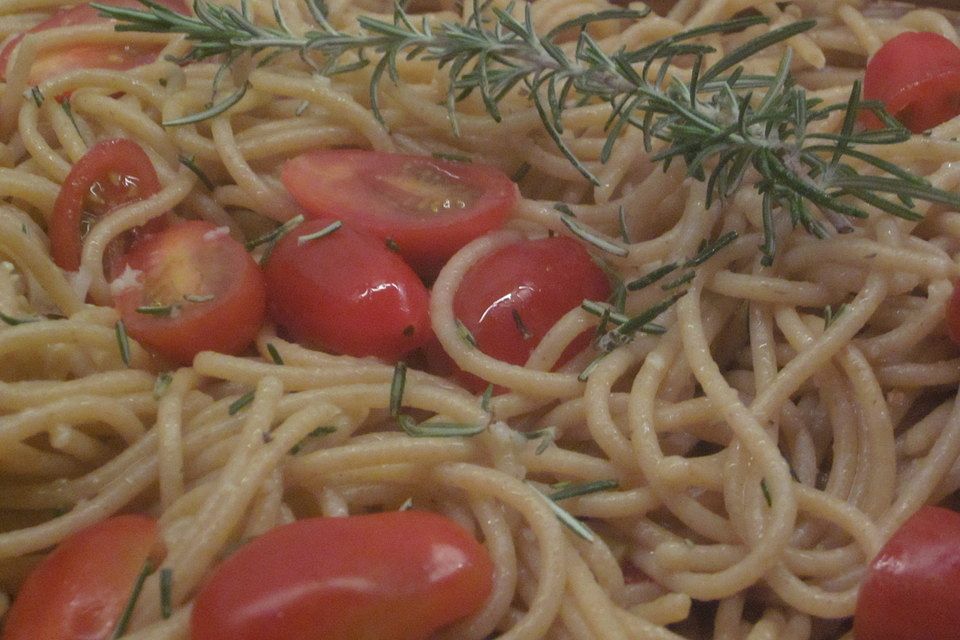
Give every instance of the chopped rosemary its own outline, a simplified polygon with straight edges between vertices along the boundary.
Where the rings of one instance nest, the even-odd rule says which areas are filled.
[[[15,326],[25,324],[36,322],[41,319],[33,317],[25,318],[19,318],[12,316],[0,311],[0,320],[6,324],[11,326]]]
[[[178,158],[181,164],[182,164],[195,174],[201,182],[207,189],[212,191],[216,186],[206,173],[197,165],[195,156],[191,156],[179,155]]]
[[[456,328],[458,335],[465,343],[474,348],[478,346],[475,338],[468,328],[458,319],[456,321]]]
[[[626,289],[630,291],[637,291],[653,284],[672,272],[680,266],[675,263],[669,263],[657,268],[635,280],[626,283]]]
[[[523,180],[530,171],[532,167],[529,163],[523,162],[517,169],[511,177],[511,179],[514,183],[518,183]]]
[[[122,361],[125,365],[129,367],[131,363],[131,348],[124,324],[122,320],[118,320],[115,325],[115,333]]]
[[[298,245],[302,245],[308,242],[325,237],[333,233],[343,226],[342,221],[338,220],[333,222],[321,229],[313,233],[302,235],[297,238]]]
[[[528,483],[544,500],[550,509],[561,523],[566,526],[577,535],[589,542],[593,542],[595,537],[592,531],[584,524],[561,507],[552,499],[544,494],[532,484]]]
[[[173,380],[173,375],[168,372],[164,372],[159,374],[155,382],[153,390],[153,397],[159,400],[167,391]]]
[[[172,582],[173,574],[172,569],[168,567],[163,567],[159,573],[160,598],[161,606],[161,615],[163,619],[169,619],[172,615],[173,611],[172,600]]]
[[[466,163],[467,164],[472,163],[472,160],[469,156],[461,154],[440,152],[433,152],[431,156],[437,159],[446,160],[452,162]]]
[[[511,315],[514,323],[523,340],[529,340],[534,336],[525,325],[518,309],[514,308],[511,308]]]
[[[675,289],[688,283],[694,279],[697,273],[693,271],[689,271],[684,273],[675,279],[660,286],[665,291],[667,291]]]
[[[570,206],[562,202],[558,202],[553,205],[554,209],[558,211],[564,215],[572,218],[576,218],[576,214],[571,208]]]
[[[60,103],[62,109],[69,119],[81,140],[85,140],[73,113],[70,100],[67,98]]]
[[[250,251],[261,245],[274,243],[304,221],[304,215],[298,215],[272,230],[268,233],[245,243],[246,250]]]
[[[30,95],[37,107],[41,107],[44,101],[44,97],[38,86],[32,86],[29,90]]]
[[[773,502],[772,497],[770,492],[765,478],[760,480],[760,487],[768,507],[773,507]]]
[[[578,223],[574,220],[567,216],[563,216],[559,219],[571,232],[585,242],[595,247],[600,250],[618,257],[625,257],[629,255],[629,251],[625,247],[621,246]]]
[[[110,637],[113,640],[120,638],[125,634],[131,620],[135,606],[147,577],[155,571],[152,561],[148,558],[145,562],[141,570],[136,579],[127,602]]]
[[[535,451],[535,455],[541,455],[549,446],[555,442],[557,434],[556,428],[552,426],[529,432],[521,432],[524,437],[528,440],[540,440]]]
[[[185,301],[193,303],[201,303],[208,302],[214,300],[216,296],[209,294],[185,294],[183,297]]]
[[[407,366],[404,362],[400,361],[395,366],[391,384],[389,402],[389,411],[391,416],[395,417],[399,416],[403,401],[403,396],[406,380]]]
[[[275,346],[271,343],[267,343],[266,346],[267,351],[271,358],[274,363],[282,366],[284,362],[280,354]]]
[[[244,394],[231,403],[228,408],[228,415],[233,416],[250,404],[251,404],[255,397],[255,391],[251,391]]]
[[[621,241],[626,244],[630,244],[631,242],[627,226],[625,209],[623,205],[620,205],[618,209],[618,225]]]
[[[331,434],[337,431],[337,428],[333,426],[321,426],[312,431],[298,443],[290,449],[290,455],[297,455],[311,438],[315,438]]]
[[[846,310],[847,304],[843,303],[834,311],[831,305],[826,306],[823,313],[824,323],[824,330],[826,331],[841,314]]]
[[[464,22],[417,23],[398,2],[391,21],[361,14],[355,26],[339,32],[326,18],[318,0],[306,2],[318,27],[301,36],[290,31],[278,7],[272,25],[254,24],[248,14],[204,0],[195,0],[196,18],[179,15],[151,0],[144,0],[144,10],[93,4],[104,15],[116,19],[119,30],[185,34],[192,46],[181,61],[223,58],[225,68],[240,59],[242,53],[264,54],[260,62],[267,65],[276,51],[296,50],[318,75],[329,76],[371,66],[369,94],[374,114],[383,121],[379,106],[379,84],[384,77],[400,83],[399,59],[434,59],[449,75],[447,103],[454,132],[458,132],[455,104],[477,92],[490,118],[501,121],[500,102],[520,86],[533,104],[545,130],[563,155],[590,181],[599,182],[585,163],[576,157],[564,138],[564,115],[571,106],[605,101],[611,110],[600,161],[605,163],[626,127],[639,127],[653,159],[667,165],[676,160],[684,162],[688,175],[707,183],[707,206],[736,192],[750,170],[759,178],[751,181],[764,201],[765,260],[770,262],[775,245],[771,220],[774,210],[785,211],[794,225],[823,236],[827,224],[842,232],[851,226],[843,218],[867,216],[869,207],[906,218],[918,217],[911,207],[914,199],[960,208],[960,194],[946,192],[878,157],[862,151],[860,147],[902,142],[911,136],[876,104],[861,102],[858,82],[844,104],[827,104],[808,96],[791,75],[792,51],[787,48],[775,73],[747,73],[741,64],[751,56],[813,28],[815,20],[800,20],[759,34],[722,55],[697,40],[712,34],[741,33],[749,27],[769,22],[765,16],[741,17],[686,30],[639,48],[604,52],[585,27],[600,20],[639,20],[648,12],[623,9],[587,13],[568,23],[580,33],[571,54],[558,46],[559,31],[536,33],[529,3],[522,19],[499,7],[475,0],[474,9]],[[243,97],[245,83],[231,96],[204,111],[165,124],[194,123],[222,112]],[[874,111],[887,126],[875,131],[857,131],[853,125],[860,110]],[[844,123],[839,133],[816,133],[814,127],[841,111]],[[690,59],[691,77],[686,82],[671,74],[671,64],[679,57]],[[654,152],[654,140],[664,143]]]
[[[486,424],[475,425],[454,423],[434,422],[417,423],[412,417],[401,413],[397,418],[398,423],[405,433],[412,437],[468,437],[476,435],[486,430]]]
[[[547,496],[552,500],[557,501],[566,499],[618,488],[620,484],[615,480],[610,479],[584,483],[575,483],[567,482],[554,485],[555,491]]]
[[[490,412],[490,404],[494,391],[494,384],[488,384],[483,393],[481,397],[480,405],[482,410],[486,412]]]

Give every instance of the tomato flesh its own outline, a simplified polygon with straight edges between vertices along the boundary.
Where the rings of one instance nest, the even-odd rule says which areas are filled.
[[[401,511],[339,518],[315,518],[300,521],[272,530],[244,546],[216,569],[197,596],[191,620],[191,640],[403,640],[425,640],[433,632],[478,610],[492,591],[493,566],[485,548],[454,522],[436,513]]]
[[[188,366],[199,351],[209,350],[231,354],[239,353],[252,342],[264,322],[266,303],[265,282],[260,268],[240,243],[231,238],[227,230],[202,221],[187,221],[172,226],[159,233],[148,236],[137,243],[125,257],[122,283],[114,282],[114,301],[126,326],[128,334],[149,349],[172,361]]]
[[[150,197],[160,190],[159,180],[149,158],[140,146],[132,140],[120,138],[102,141],[94,145],[72,168],[60,189],[49,226],[52,256],[55,264],[68,271],[76,271],[80,267],[83,238],[97,220],[119,206]],[[156,218],[140,229],[133,230],[123,238],[111,243],[104,252],[105,269],[109,277],[114,276],[123,254],[140,234],[159,231],[166,226],[165,218]]]
[[[889,113],[914,133],[919,133],[934,127],[960,114],[960,49],[953,42],[938,34],[926,32],[906,32],[889,40],[876,52],[867,65],[864,78],[863,95],[865,99],[881,101]],[[862,119],[870,127],[880,127],[880,120],[871,113],[864,112]]]
[[[70,70],[88,68],[125,70],[153,62],[163,47],[157,45],[128,43],[124,44],[77,44],[41,52],[33,62],[28,77],[29,84],[36,85],[46,79]],[[82,4],[68,8],[63,8],[28,31],[11,39],[0,52],[0,81],[5,79],[9,60],[15,48],[26,34],[35,33],[53,28],[112,22],[108,18],[101,16],[98,10],[88,4]],[[159,0],[160,4],[174,11],[186,15],[190,12],[182,0]],[[104,4],[133,9],[143,9],[143,5],[136,0],[105,0]]]
[[[310,220],[297,227],[277,242],[264,266],[269,294],[269,315],[282,331],[298,343],[336,353],[359,357],[370,356],[393,361],[424,344],[432,335],[429,319],[429,293],[415,273],[379,239],[354,230],[346,225],[320,238],[306,239],[331,225],[330,220]]]
[[[594,262],[581,243],[565,236],[518,241],[502,247],[481,258],[465,274],[454,297],[454,314],[473,335],[478,348],[487,355],[511,364],[522,365],[549,330],[560,318],[585,300],[605,300],[611,293],[608,277]],[[589,344],[590,334],[585,332],[570,344],[558,363],[559,367]],[[457,374],[458,379],[473,391],[482,390],[487,384],[474,377]]]
[[[129,599],[135,582],[148,558],[155,558],[159,547],[158,527],[156,521],[145,516],[125,515],[110,518],[78,532],[66,539],[31,572],[22,586],[5,618],[1,640],[103,640],[110,638],[122,611]]]
[[[854,620],[854,632],[857,640],[955,640],[960,629],[960,513],[938,507],[924,507],[911,517],[888,541],[871,563],[860,589]]]
[[[284,163],[281,178],[289,191],[311,216],[340,219],[352,226],[395,244],[397,250],[422,277],[432,278],[453,254],[470,241],[503,225],[515,207],[518,197],[517,186],[497,168],[484,165],[446,161],[429,157],[360,150],[332,150],[306,153]]]

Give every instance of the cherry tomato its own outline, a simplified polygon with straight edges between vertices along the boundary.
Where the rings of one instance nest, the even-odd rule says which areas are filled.
[[[428,157],[359,150],[331,150],[306,153],[285,163],[282,170],[282,180],[291,194],[312,216],[337,218],[392,243],[412,267],[425,278],[432,278],[452,255],[471,240],[503,225],[516,205],[518,194],[516,185],[498,169],[483,165],[446,161]]]
[[[202,221],[186,221],[141,239],[125,257],[123,274],[111,284],[115,302],[129,335],[149,349],[179,364],[190,364],[197,353],[206,350],[235,354],[251,343],[265,319],[266,295],[265,281],[259,267],[242,245],[231,237],[227,230]]]
[[[76,271],[80,266],[83,239],[96,220],[118,206],[152,196],[160,190],[159,179],[147,155],[135,141],[120,138],[102,141],[94,145],[71,169],[58,194],[49,228],[52,256],[57,265],[68,271]],[[166,224],[164,217],[153,220],[144,227],[133,231],[123,241],[111,243],[104,253],[107,275],[113,277],[125,251],[141,232],[159,232]]]
[[[163,47],[153,44],[85,44],[81,43],[41,52],[34,61],[30,69],[28,81],[31,85],[36,85],[46,79],[69,70],[91,68],[125,70],[153,62]],[[5,79],[8,62],[16,46],[25,35],[59,27],[111,22],[108,18],[101,16],[97,10],[88,4],[82,4],[73,7],[61,9],[53,15],[28,31],[12,38],[0,52],[0,80]],[[160,4],[176,12],[186,15],[190,12],[182,0],[158,0]],[[143,9],[143,5],[136,0],[105,0],[104,4],[133,9]]]
[[[191,640],[424,640],[437,630],[480,609],[492,590],[493,564],[484,547],[458,525],[444,516],[427,512],[401,511],[337,518],[315,518],[300,521],[272,530],[242,547],[214,571],[197,596],[191,620]]]
[[[872,57],[866,67],[863,89],[864,99],[881,101],[888,112],[914,133],[919,133],[936,126],[960,114],[960,48],[943,36],[927,32],[905,32],[886,42]],[[880,127],[880,120],[871,113],[865,111],[862,118],[869,127]]]
[[[131,594],[134,585],[148,558],[156,559],[159,544],[157,522],[145,516],[125,515],[110,518],[78,532],[65,540],[31,572],[19,591],[5,619],[1,640],[105,640],[110,637]]]
[[[373,356],[392,362],[421,345],[432,336],[429,319],[429,293],[417,276],[403,260],[379,239],[352,229],[345,225],[321,237],[309,238],[331,225],[330,220],[310,220],[295,228],[277,243],[264,266],[269,292],[268,309],[273,321],[295,341],[308,346],[357,357]]]
[[[466,272],[454,297],[454,314],[471,333],[482,352],[499,360],[516,365],[523,365],[546,333],[563,315],[581,304],[584,299],[605,300],[610,294],[610,284],[604,272],[594,262],[580,242],[560,236],[512,243],[490,253],[479,260]],[[591,335],[585,333],[569,345],[558,366],[587,346]],[[473,391],[482,390],[487,384],[472,376],[456,376]]]
[[[923,507],[915,514],[891,537],[871,563],[860,589],[854,620],[854,632],[857,640],[956,640],[960,627],[960,513],[938,507]]]

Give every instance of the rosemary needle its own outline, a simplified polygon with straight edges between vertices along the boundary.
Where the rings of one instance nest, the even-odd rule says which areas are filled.
[[[196,18],[178,14],[151,0],[142,0],[143,10],[93,4],[105,15],[118,20],[117,30],[184,34],[193,46],[181,61],[202,60],[223,55],[229,66],[243,53],[262,54],[266,65],[278,51],[297,50],[317,74],[330,76],[372,65],[370,93],[371,107],[379,118],[379,84],[384,76],[399,83],[398,61],[409,58],[432,60],[449,75],[448,105],[455,124],[456,102],[478,92],[491,119],[501,120],[500,102],[518,86],[526,91],[553,142],[587,179],[597,182],[587,165],[576,157],[563,138],[563,115],[569,107],[599,100],[612,107],[600,161],[606,161],[625,127],[640,127],[653,158],[665,166],[683,160],[690,175],[708,183],[708,205],[733,193],[753,169],[766,212],[785,211],[794,223],[821,237],[829,224],[841,231],[849,229],[846,217],[866,217],[871,209],[914,219],[913,199],[960,208],[960,196],[942,190],[860,149],[865,146],[902,142],[911,136],[875,103],[861,103],[859,82],[855,84],[846,104],[825,105],[796,84],[790,73],[792,53],[787,49],[775,74],[746,73],[742,62],[815,26],[812,20],[797,21],[754,37],[708,65],[705,58],[716,50],[697,41],[704,35],[738,32],[768,20],[761,16],[734,19],[683,31],[637,49],[605,52],[585,28],[591,23],[607,20],[639,20],[649,12],[621,9],[587,13],[543,35],[535,32],[530,3],[522,3],[523,16],[474,0],[474,12],[465,22],[419,23],[397,3],[391,21],[360,15],[356,30],[338,31],[328,22],[322,0],[305,0],[318,28],[303,35],[290,32],[275,1],[275,25],[253,24],[247,16],[204,0],[194,0]],[[860,132],[853,127],[858,110],[874,110],[888,126],[878,131]],[[839,111],[844,113],[844,128],[837,134],[813,134],[810,127]],[[685,81],[671,74],[673,60],[680,55],[692,59],[690,79]],[[776,245],[770,220],[765,218],[765,262],[771,262]],[[232,105],[229,99],[183,121],[192,122],[221,113]],[[581,30],[574,47],[563,48],[556,38],[573,28]],[[862,165],[869,165],[878,175],[863,175]]]

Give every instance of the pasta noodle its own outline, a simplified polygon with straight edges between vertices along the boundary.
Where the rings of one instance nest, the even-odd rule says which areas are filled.
[[[190,45],[180,37],[114,31],[108,24],[90,24],[39,32],[23,40],[0,88],[0,313],[37,321],[0,326],[0,612],[7,610],[30,566],[69,534],[121,511],[158,516],[173,582],[173,617],[160,618],[159,574],[147,578],[127,639],[188,639],[192,600],[209,571],[238,543],[296,519],[413,507],[447,514],[484,542],[495,563],[494,592],[477,614],[437,634],[439,639],[848,639],[860,577],[883,543],[920,505],[945,501],[960,488],[960,362],[942,321],[959,269],[960,212],[918,202],[921,223],[876,213],[844,233],[820,240],[778,219],[777,261],[764,266],[761,196],[747,184],[723,202],[707,203],[706,187],[676,163],[663,170],[650,159],[640,130],[624,130],[607,163],[600,163],[610,105],[591,102],[566,111],[566,140],[599,180],[593,187],[561,153],[519,89],[503,100],[503,120],[494,127],[478,99],[460,103],[456,136],[447,117],[446,78],[432,61],[400,61],[401,83],[380,82],[381,124],[370,110],[371,67],[319,80],[295,54],[246,70],[250,88],[231,109],[197,124],[161,126],[207,107],[217,63],[176,64],[164,58],[131,70],[72,69],[40,81],[41,102],[31,98],[29,69],[36,54],[69,42],[163,44],[165,55],[183,56]],[[519,177],[521,200],[506,228],[476,240],[456,254],[433,283],[430,312],[436,338],[459,367],[507,390],[484,403],[447,379],[409,369],[403,405],[438,422],[488,425],[473,437],[413,438],[389,417],[394,366],[306,349],[265,326],[247,355],[204,352],[178,370],[131,341],[128,364],[118,346],[104,251],[113,239],[170,211],[225,227],[236,239],[251,240],[300,212],[278,179],[280,162],[312,149],[339,147],[465,156]],[[659,317],[666,334],[640,336],[598,361],[584,382],[580,374],[594,356],[589,350],[553,372],[567,345],[598,319],[577,307],[553,328],[523,367],[503,363],[470,346],[458,329],[453,298],[467,269],[492,251],[525,236],[571,233],[555,203],[564,202],[591,232],[617,238],[624,220],[625,255],[602,258],[625,281],[691,255],[730,231],[738,237],[699,267],[677,304]],[[828,102],[844,102],[869,55],[902,30],[935,31],[960,44],[960,14],[867,0],[679,0],[640,20],[597,23],[590,28],[604,50],[635,49],[681,30],[757,11],[771,23],[705,39],[721,55],[752,35],[807,17],[817,17],[818,27],[790,39],[797,81]],[[52,262],[47,234],[57,194],[71,167],[96,140],[131,138],[145,149],[161,180],[160,192],[102,217],[84,239],[79,273],[64,272]],[[960,186],[960,118],[876,152],[951,192]],[[0,37],[22,32],[52,14],[60,0],[0,0]],[[611,8],[605,0],[537,0],[531,12],[542,33],[583,13]],[[545,496],[555,484],[608,482],[604,489],[560,501],[560,507],[594,533],[588,540],[563,525]],[[329,20],[348,31],[361,13],[390,16],[385,1],[328,0]],[[410,5],[438,22],[468,19],[472,4],[439,0]],[[292,0],[277,3],[294,33],[313,29],[307,10]],[[746,60],[748,72],[775,73],[784,49],[778,45]],[[628,296],[628,313],[656,304],[664,290],[651,286]],[[256,20],[273,20],[271,2],[250,2]],[[817,126],[836,132],[840,114]],[[254,400],[239,411],[235,403],[250,391]],[[336,429],[312,438],[319,423]],[[213,183],[207,188],[186,157]]]

